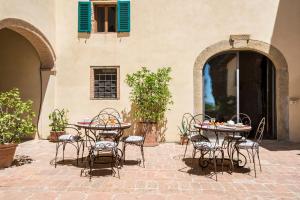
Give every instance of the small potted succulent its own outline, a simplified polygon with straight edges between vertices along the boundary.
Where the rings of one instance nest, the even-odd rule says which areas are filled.
[[[180,144],[183,145],[187,144],[188,142],[188,126],[185,121],[182,121],[180,126],[178,126],[179,132],[180,130],[179,136],[180,134]]]
[[[20,96],[20,93],[18,89],[13,89],[6,92],[0,93],[0,168],[8,167],[12,164],[14,157],[15,152],[18,144],[21,140],[27,136],[33,135],[36,130],[33,124],[33,118],[35,115],[32,110],[32,106],[33,102],[29,100],[27,101],[23,101]]]
[[[52,142],[56,142],[58,139],[58,137],[64,134],[65,134],[65,129],[68,123],[67,115],[68,111],[64,109],[58,110],[60,109],[55,109],[54,111],[49,114],[49,119],[51,122],[49,126],[51,127],[51,129],[49,139]]]

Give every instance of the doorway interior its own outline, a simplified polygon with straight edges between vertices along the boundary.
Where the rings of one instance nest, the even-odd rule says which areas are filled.
[[[216,118],[217,121],[227,121],[234,115],[238,113],[245,113],[251,117],[253,129],[248,137],[254,137],[256,128],[261,118],[266,116],[266,123],[264,135],[264,138],[269,139],[277,139],[276,128],[276,96],[275,69],[274,65],[270,59],[264,55],[253,51],[229,51],[227,52],[223,52],[214,56],[207,61],[203,69],[203,76],[204,86],[203,90],[204,106],[204,110],[205,114]]]

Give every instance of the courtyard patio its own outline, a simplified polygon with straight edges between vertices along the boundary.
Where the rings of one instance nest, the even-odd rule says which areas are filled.
[[[139,149],[133,146],[129,146],[126,155],[126,163],[120,170],[120,178],[112,176],[109,169],[96,170],[90,182],[88,176],[80,176],[80,171],[83,166],[82,164],[76,165],[74,149],[68,145],[65,156],[65,163],[59,162],[56,169],[53,164],[53,160],[55,153],[55,144],[45,140],[32,140],[20,144],[16,153],[17,157],[25,159],[23,165],[16,166],[23,163],[15,162],[14,166],[0,170],[0,199],[73,199],[154,199],[158,200],[163,199],[244,199],[300,199],[300,144],[294,143],[271,141],[263,141],[261,152],[262,172],[258,171],[257,178],[254,177],[253,165],[248,163],[245,168],[236,169],[231,175],[228,171],[225,162],[224,175],[219,172],[218,183],[210,176],[212,169],[201,170],[196,160],[192,163],[191,155],[192,146],[188,147],[187,157],[183,160],[184,146],[173,143],[163,143],[156,147],[145,148],[145,168],[138,165],[137,158],[141,157]]]

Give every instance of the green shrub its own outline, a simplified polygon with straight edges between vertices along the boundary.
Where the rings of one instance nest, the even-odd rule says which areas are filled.
[[[32,106],[33,102],[29,100],[27,101],[22,101],[20,97],[20,93],[18,89],[15,88],[7,92],[0,93],[0,144],[9,143],[16,143],[20,142],[21,138],[23,138],[32,134],[36,131],[35,127],[32,122],[33,118],[35,114],[32,110]]]
[[[145,122],[158,122],[164,118],[165,113],[168,109],[169,104],[172,104],[172,97],[171,93],[169,89],[169,83],[171,79],[170,74],[172,68],[160,68],[156,73],[148,70],[148,69],[144,67],[135,73],[131,74],[127,74],[126,82],[132,89],[130,95],[130,99],[136,109],[135,114],[138,119]]]

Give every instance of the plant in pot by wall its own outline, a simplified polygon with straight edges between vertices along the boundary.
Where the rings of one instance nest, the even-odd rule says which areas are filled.
[[[35,115],[32,110],[32,106],[33,102],[29,100],[27,101],[23,101],[20,96],[20,93],[18,89],[13,89],[6,92],[0,93],[0,168],[8,167],[12,164],[15,152],[17,145],[24,137],[32,135],[36,131],[35,127],[32,122]]]
[[[180,132],[180,144],[183,145],[188,143],[188,123],[187,125],[186,121],[182,121],[180,126],[178,126],[178,128]]]
[[[168,106],[173,103],[171,93],[169,89],[169,83],[171,79],[170,75],[171,69],[170,67],[166,67],[160,68],[156,72],[152,72],[144,67],[142,69],[132,74],[127,74],[126,78],[126,82],[131,88],[130,99],[135,110],[134,114],[137,119],[142,123],[146,123],[150,126],[155,127],[147,130],[153,130],[146,133],[145,142],[145,146],[153,146],[158,145],[158,138],[157,127],[159,123],[162,123],[165,118],[165,114],[168,109]]]
[[[49,114],[49,119],[51,122],[49,126],[51,127],[51,129],[49,139],[52,142],[56,142],[58,139],[58,137],[64,134],[65,134],[65,129],[68,123],[67,115],[68,111],[64,109],[58,110],[60,109],[55,109],[54,111]]]

